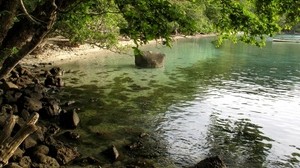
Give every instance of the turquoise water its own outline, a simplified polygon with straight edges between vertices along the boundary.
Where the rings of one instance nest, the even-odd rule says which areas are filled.
[[[114,164],[121,165],[131,161],[135,158],[141,158],[157,167],[188,167],[209,156],[220,155],[230,168],[248,167],[300,167],[300,67],[300,44],[268,42],[266,48],[259,48],[243,44],[234,44],[227,42],[220,48],[215,48],[211,42],[212,38],[184,39],[176,41],[171,49],[163,46],[155,45],[148,45],[145,49],[160,51],[167,55],[164,68],[156,69],[139,69],[134,66],[134,58],[128,55],[108,54],[104,56],[93,52],[88,58],[60,65],[67,71],[71,71],[65,75],[66,86],[63,91],[63,97],[67,100],[77,100],[76,107],[81,107],[79,113],[81,120],[80,126],[77,130],[82,136],[78,146],[79,150],[86,155],[93,155],[104,163],[108,162],[99,154],[108,146],[114,144],[120,151],[121,155],[120,162]],[[132,151],[125,147],[136,141],[142,141],[143,147]],[[139,138],[142,133],[148,134],[145,138]]]

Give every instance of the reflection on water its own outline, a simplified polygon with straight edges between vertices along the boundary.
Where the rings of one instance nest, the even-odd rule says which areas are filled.
[[[142,132],[151,132],[148,154],[143,151],[135,156],[152,159],[157,167],[183,167],[192,165],[208,156],[219,155],[224,158],[226,164],[231,167],[299,167],[300,152],[300,71],[299,44],[269,43],[262,49],[241,44],[235,45],[228,43],[218,49],[214,48],[209,39],[188,39],[175,42],[173,48],[146,46],[150,49],[162,51],[167,54],[166,67],[159,69],[136,69],[133,65],[133,58],[128,56],[110,55],[104,58],[75,62],[63,65],[64,69],[72,69],[73,73],[67,74],[66,79],[70,87],[65,87],[64,94],[65,99],[77,99],[82,110],[80,114],[82,122],[79,131],[84,136],[80,146],[81,150],[98,157],[99,152],[111,143],[123,146],[129,143]]]

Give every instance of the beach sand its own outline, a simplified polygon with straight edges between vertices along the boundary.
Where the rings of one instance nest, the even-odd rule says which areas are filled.
[[[132,47],[134,46],[134,42],[131,40],[120,40],[117,45],[117,49],[107,49],[101,48],[97,46],[89,44],[85,44],[74,47],[58,46],[56,43],[59,41],[63,41],[67,42],[67,40],[62,37],[58,37],[54,38],[50,38],[45,41],[42,49],[43,51],[33,54],[27,56],[20,62],[23,64],[35,65],[40,64],[48,64],[57,65],[77,60],[83,59],[87,59],[91,56],[100,55],[105,55],[113,53],[113,52],[118,53],[123,53],[132,54]],[[200,38],[209,36],[213,35],[204,35],[201,34],[193,36],[184,36],[180,35],[171,37],[174,41],[185,38]],[[161,44],[163,40],[152,40],[147,44],[152,44],[154,43]]]

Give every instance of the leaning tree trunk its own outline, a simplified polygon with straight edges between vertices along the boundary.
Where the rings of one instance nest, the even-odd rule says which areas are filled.
[[[2,2],[2,0],[0,0],[0,11],[4,11],[0,13],[0,47],[7,33],[14,22],[14,20],[17,14],[17,10],[19,6],[19,0],[7,0]],[[7,12],[8,11],[10,12]]]
[[[33,113],[31,117],[23,127],[12,137],[10,137],[14,127],[17,121],[18,117],[11,114],[10,116],[5,123],[3,131],[0,136],[0,167],[2,167],[7,164],[9,160],[20,145],[29,135],[33,133],[38,129],[36,125],[35,125],[37,122],[39,118],[39,114],[37,113]]]
[[[4,79],[19,62],[23,58],[34,50],[37,46],[44,38],[51,29],[56,19],[56,11],[57,7],[54,0],[49,1],[45,1],[47,2],[42,5],[37,7],[33,13],[34,18],[38,18],[37,23],[33,23],[32,20],[26,19],[28,18],[23,18],[20,22],[10,29],[5,38],[0,49],[1,53],[0,52],[2,58],[4,57],[5,59],[2,65],[0,72],[0,79]],[[31,38],[31,40],[27,42],[28,38]]]
[[[24,17],[20,18],[19,22],[15,23],[8,17],[0,17],[0,21],[2,19],[7,22],[6,26],[1,24],[0,29],[0,66],[2,65],[0,72],[0,79],[6,78],[6,77],[10,72],[19,62],[22,59],[33,51],[43,40],[52,28],[56,20],[56,11],[64,11],[68,9],[72,9],[72,6],[77,4],[83,2],[78,0],[45,0],[45,3],[36,7],[34,11],[31,14],[27,13],[26,9],[23,5],[21,0],[5,0],[7,1],[0,0],[0,13],[6,7],[8,11],[12,11],[9,13],[12,13],[10,17],[15,17],[17,13],[11,12],[17,10],[13,6],[9,6],[11,3],[9,2],[15,2],[16,6],[20,6],[23,11]],[[3,6],[6,4],[10,4],[8,6]]]

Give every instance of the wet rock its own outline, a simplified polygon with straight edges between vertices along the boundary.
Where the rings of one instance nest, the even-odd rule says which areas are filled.
[[[73,140],[78,140],[80,138],[80,134],[69,131],[66,131],[63,135],[65,138]]]
[[[61,111],[61,107],[59,106],[59,102],[55,99],[44,99],[42,100],[43,102],[43,107],[40,111],[41,116],[47,118],[57,116],[59,115]]]
[[[65,73],[64,72],[60,67],[54,67],[52,68],[48,71],[52,74],[50,75],[57,76],[61,76]]]
[[[30,114],[27,110],[23,109],[20,114],[20,115],[24,120],[28,120],[30,118]]]
[[[9,89],[11,90],[7,90],[4,96],[4,102],[9,103],[9,104],[16,103],[18,100],[22,95],[22,93],[17,90],[13,89]]]
[[[29,156],[25,156],[21,158],[19,162],[19,165],[24,168],[30,168],[31,166],[30,167],[32,160],[31,162],[31,158]]]
[[[56,124],[52,124],[47,127],[47,131],[46,132],[47,136],[51,136],[56,135],[60,130],[60,126],[59,128]]]
[[[45,87],[39,84],[33,84],[35,85],[30,85],[25,88],[22,90],[24,95],[28,96],[26,97],[34,98],[38,100],[42,99],[43,98],[46,91],[46,89],[44,88]]]
[[[37,141],[35,140],[30,136],[28,136],[23,142],[22,144],[24,145],[22,145],[24,149],[28,149],[33,147],[37,145]]]
[[[4,90],[2,89],[0,89],[0,96],[4,95]]]
[[[0,100],[0,107],[2,105],[3,101],[3,97],[1,95]]]
[[[63,80],[59,77],[51,76],[47,76],[47,78],[45,80],[45,86],[48,87],[54,86],[59,87],[63,87],[64,85],[64,84]]]
[[[74,111],[69,111],[65,113],[61,113],[60,118],[60,125],[68,129],[75,129],[78,125],[80,121],[80,119],[77,113],[73,110]]]
[[[11,156],[10,160],[15,161],[19,160],[23,157],[24,151],[19,148],[17,148],[17,149],[14,153],[12,157]]]
[[[198,163],[193,167],[191,168],[226,168],[226,166],[222,160],[221,160],[219,156],[214,156],[216,157],[210,157],[203,160]]]
[[[102,152],[109,160],[113,162],[117,160],[119,156],[119,153],[117,149],[113,144],[112,146],[107,149],[106,150]]]
[[[38,154],[38,153],[46,155],[48,155],[49,151],[49,147],[45,145],[40,145],[36,147],[35,148],[33,152],[34,154]]]
[[[100,161],[93,157],[85,157],[87,158],[82,158],[77,160],[76,163],[77,164],[83,167],[90,165],[100,165]]]
[[[39,128],[32,134],[31,133],[31,137],[37,141],[38,142],[43,142],[45,139],[45,134],[47,130],[48,129],[44,126],[42,125],[37,127]]]
[[[142,68],[158,68],[163,67],[164,62],[165,54],[160,53],[156,53],[149,51],[143,51],[138,54],[135,55],[135,65]]]
[[[36,112],[40,111],[43,107],[42,102],[39,100],[35,98],[25,97],[23,97],[22,100],[20,100],[22,104],[21,105],[19,108],[22,109],[24,109],[30,112]]]
[[[56,157],[54,157],[58,160],[57,161],[64,165],[68,163],[78,157],[79,155],[78,151],[77,151],[74,149],[64,146],[58,145],[60,146],[56,146]]]
[[[3,167],[4,168],[23,168],[19,165],[18,164],[18,163],[11,162],[13,163],[10,163]]]
[[[60,165],[56,159],[51,157],[44,154],[39,153],[39,154],[34,155],[37,157],[35,157],[38,163],[40,163],[39,166],[40,167],[49,167],[47,168],[56,167],[60,167]]]
[[[8,81],[6,81],[4,80],[2,84],[3,85],[3,89],[5,90],[14,89],[19,89],[19,87],[13,83]]]
[[[65,103],[65,106],[69,106],[76,103],[75,102],[73,99],[73,101],[69,101]]]

